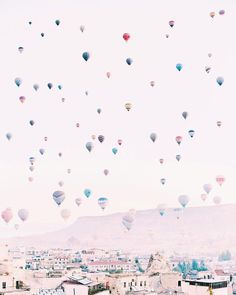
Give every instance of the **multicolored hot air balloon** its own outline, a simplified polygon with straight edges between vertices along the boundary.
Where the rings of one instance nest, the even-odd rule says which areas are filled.
[[[19,88],[20,86],[22,83],[22,82],[21,78],[15,78],[15,83]]]
[[[108,199],[105,197],[100,197],[98,200],[98,204],[101,208],[103,210],[107,207],[108,203]]]
[[[216,181],[221,187],[222,185],[225,181],[225,177],[221,175],[217,175],[219,176],[216,176]]]
[[[53,198],[57,205],[60,206],[65,199],[65,193],[62,191],[55,191],[53,194]]]
[[[180,145],[182,141],[182,137],[181,136],[177,136],[175,139],[178,144],[179,145]]]
[[[195,131],[193,130],[189,130],[188,133],[191,138],[193,138],[193,137],[195,133]]]
[[[105,137],[103,135],[99,135],[98,138],[99,142],[102,143],[104,141]]]
[[[174,26],[175,22],[172,20],[169,21],[169,26],[172,27]]]
[[[130,103],[126,103],[125,106],[126,110],[129,111],[131,110],[132,106],[132,104]]]

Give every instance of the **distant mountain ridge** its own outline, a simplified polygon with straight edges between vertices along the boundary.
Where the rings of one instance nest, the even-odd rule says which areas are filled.
[[[133,226],[130,232],[126,231],[121,221],[124,213],[118,213],[110,215],[86,217],[79,217],[76,222],[64,229],[39,235],[12,238],[8,239],[9,246],[14,246],[21,245],[41,247],[71,247],[75,248],[94,247],[101,247],[107,249],[116,249],[120,248],[146,252],[144,251],[164,250],[165,252],[196,253],[212,254],[227,249],[236,253],[236,239],[235,222],[236,204],[225,205],[206,207],[192,207],[181,210],[168,209],[163,217],[159,215],[158,209],[137,211]]]

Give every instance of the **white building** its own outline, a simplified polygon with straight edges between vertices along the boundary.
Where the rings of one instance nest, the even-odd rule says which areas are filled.
[[[122,271],[129,272],[133,270],[132,263],[121,261],[96,261],[88,263],[88,269],[90,272],[105,271]]]
[[[224,280],[208,279],[201,279],[199,280],[184,280],[182,283],[182,291],[190,295],[205,295],[209,294],[210,295],[231,295],[232,293],[232,289],[229,285],[228,281]]]

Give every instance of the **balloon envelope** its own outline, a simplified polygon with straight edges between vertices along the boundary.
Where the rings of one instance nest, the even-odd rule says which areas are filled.
[[[9,208],[5,209],[3,212],[2,210],[1,216],[3,220],[7,223],[11,222],[10,221],[13,217],[13,213],[11,209],[12,208]]]
[[[224,82],[224,78],[222,77],[218,77],[216,80],[219,86],[221,86]]]
[[[29,214],[28,210],[24,209],[21,209],[18,211],[18,215],[19,217],[23,222],[27,220],[29,216]]]
[[[185,208],[189,202],[189,197],[186,195],[180,195],[178,199],[179,202],[183,208]]]
[[[67,209],[62,209],[61,212],[61,216],[65,221],[68,220],[71,215],[71,211]]]
[[[65,197],[65,193],[62,191],[55,191],[53,194],[53,198],[57,205],[60,206],[63,201],[64,201]]]
[[[91,195],[92,191],[89,189],[85,189],[84,192],[84,194],[88,199]]]
[[[86,145],[86,149],[90,152],[91,152],[94,146],[92,142],[87,142]]]
[[[204,184],[203,187],[203,189],[208,195],[212,189],[212,185],[210,184]]]
[[[156,133],[151,133],[150,136],[150,140],[151,138],[152,142],[155,142],[157,137]]]
[[[181,71],[183,67],[181,63],[177,63],[179,64],[176,64],[176,69],[179,71]]]
[[[107,206],[108,204],[108,199],[104,197],[102,197],[98,199],[98,204],[101,208],[102,209],[104,210]]]
[[[88,61],[90,57],[90,56],[89,52],[84,52],[82,55],[82,56],[85,61]]]

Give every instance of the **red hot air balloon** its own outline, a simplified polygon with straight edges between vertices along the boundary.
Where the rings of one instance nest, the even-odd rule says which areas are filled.
[[[176,142],[180,145],[182,141],[182,137],[181,136],[177,136],[176,138]]]
[[[130,35],[128,33],[124,33],[123,35],[123,39],[127,42],[130,38]]]

